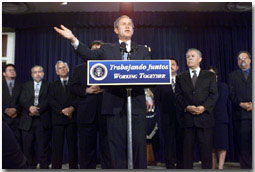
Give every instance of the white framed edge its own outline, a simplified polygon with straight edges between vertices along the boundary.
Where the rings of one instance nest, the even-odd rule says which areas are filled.
[[[2,35],[7,35],[7,55],[6,57],[2,57],[2,61],[6,61],[6,63],[16,64],[15,63],[15,41],[16,37],[15,32],[3,32]]]

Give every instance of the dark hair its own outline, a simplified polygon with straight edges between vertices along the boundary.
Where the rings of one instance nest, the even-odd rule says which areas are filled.
[[[174,60],[176,63],[178,67],[178,61],[174,58],[170,58],[170,60]]]
[[[218,77],[219,76],[219,72],[217,68],[214,66],[210,66],[209,65],[208,70],[212,69],[215,73]]]
[[[6,72],[6,69],[11,66],[16,70],[16,68],[14,64],[7,64],[2,67],[2,72]]]
[[[102,45],[104,43],[102,41],[98,40],[94,40],[89,46],[90,50],[91,49],[93,45]]]
[[[237,56],[237,59],[241,53],[246,53],[251,60],[251,54],[247,51],[240,51]]]

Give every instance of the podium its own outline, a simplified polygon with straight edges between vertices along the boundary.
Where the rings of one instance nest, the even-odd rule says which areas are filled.
[[[132,138],[132,100],[131,102],[132,94],[132,86],[141,86],[148,87],[158,85],[171,85],[171,64],[170,60],[89,60],[87,70],[87,85],[97,85],[106,87],[109,86],[125,86],[127,93],[127,138],[128,144],[127,142],[128,150],[127,158],[128,164],[128,169],[133,169],[133,161]]]

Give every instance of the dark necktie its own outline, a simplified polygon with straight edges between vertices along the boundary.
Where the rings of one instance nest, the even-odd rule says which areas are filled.
[[[122,60],[127,60],[128,53],[127,52],[124,52],[123,56],[122,54]],[[126,42],[125,45],[126,46],[127,46]]]
[[[247,71],[243,71],[244,76],[246,80],[248,79],[248,75]]]
[[[191,71],[195,74],[193,75],[192,79],[192,83],[195,88],[195,86],[197,78],[196,70]]]
[[[63,83],[64,91],[67,92],[67,80],[64,80]]]
[[[10,96],[12,96],[13,84],[11,81],[9,84],[9,90]]]

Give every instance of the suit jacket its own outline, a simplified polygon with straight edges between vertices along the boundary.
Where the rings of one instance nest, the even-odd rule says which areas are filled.
[[[104,88],[102,104],[102,114],[116,114],[120,113],[124,109],[126,109],[126,97],[127,99],[126,87],[122,86],[113,86],[111,87],[106,87]],[[76,51],[81,57],[87,60],[90,59],[99,60],[97,59],[108,60],[121,60],[122,58],[120,50],[120,46],[119,42],[113,43],[102,44],[101,48],[94,50],[90,50],[87,46],[80,42],[78,47]],[[132,86],[132,114],[139,114],[146,115],[146,104],[144,91],[144,87],[140,86]],[[150,60],[150,55],[148,49],[144,46],[132,43],[134,47],[130,57],[131,60]]]
[[[5,169],[27,169],[28,167],[27,160],[22,151],[15,137],[13,132],[4,121],[2,124],[2,168]]]
[[[19,128],[26,131],[30,129],[32,122],[32,118],[37,118],[29,116],[29,108],[34,105],[34,81],[28,81],[28,82],[24,84],[21,94],[20,99],[20,103],[23,109],[22,108],[22,112],[20,120]],[[37,107],[41,108],[39,110],[40,115],[39,117],[42,122],[43,126],[45,129],[49,129],[51,126],[51,115],[49,111],[48,99],[49,83],[48,81],[43,80],[42,83],[39,94],[39,104]]]
[[[20,83],[16,80],[15,81],[12,93],[12,96],[10,95],[6,80],[4,78],[2,81],[2,99],[3,103],[2,104],[3,120],[9,125],[13,123],[14,121],[17,125],[18,124],[21,110],[21,106],[19,104],[19,99],[21,92],[22,88],[22,84]],[[12,118],[8,116],[5,112],[6,107],[7,108],[16,108],[17,113],[17,117],[16,118]]]
[[[97,94],[85,94],[86,88],[88,87],[87,84],[87,65],[88,64],[84,63],[83,64],[76,66],[72,77],[70,80],[70,86],[71,90],[77,97],[77,123],[84,124],[86,124],[93,123],[95,119],[97,111],[101,112],[102,94],[103,93]]]
[[[230,107],[229,90],[227,84],[219,82],[218,83],[218,98],[217,102],[215,106],[214,113],[215,122],[222,123],[228,123],[229,121],[229,113]]]
[[[182,112],[181,119],[181,123],[182,127],[192,127],[194,126],[202,128],[208,128],[213,127],[214,123],[214,119],[213,112],[218,96],[217,86],[216,81],[216,76],[211,71],[201,70],[197,79],[195,87],[193,86],[189,71],[184,72],[181,74],[177,75],[176,80],[176,88],[175,86],[176,92],[177,105]],[[205,107],[205,111],[199,115],[193,115],[190,113],[185,111],[185,108],[189,105],[193,105],[197,106],[201,105]]]
[[[232,71],[234,72],[230,73],[228,79],[228,83],[230,91],[230,96],[232,101],[233,115],[233,119],[236,120],[248,119],[252,119],[252,111],[248,112],[240,107],[239,104],[242,102],[252,102],[252,69],[250,72],[248,79],[246,80],[241,69],[240,70]]]
[[[70,92],[70,79],[69,79],[66,92],[65,91],[60,79],[50,84],[49,93],[49,103],[51,107],[52,111],[52,121],[53,125],[63,125],[71,123],[74,123],[76,119],[76,96]],[[75,110],[72,115],[72,117],[71,119],[61,113],[64,108],[70,107],[71,106],[75,108]]]
[[[161,85],[156,87],[155,99],[160,109],[161,118],[165,118],[161,115],[163,114],[167,114],[170,115],[170,119],[174,120],[177,119],[179,123],[179,112],[176,107],[176,99],[174,91],[173,93],[172,85]]]

